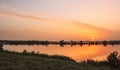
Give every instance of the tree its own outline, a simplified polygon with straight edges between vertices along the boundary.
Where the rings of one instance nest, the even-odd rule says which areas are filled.
[[[3,51],[3,44],[0,43],[0,51]]]
[[[64,40],[61,40],[60,42],[60,46],[64,47]]]
[[[28,54],[27,50],[23,50],[23,52],[22,53],[26,55],[27,54]]]
[[[29,54],[33,55],[37,54],[33,51]]]
[[[113,68],[119,68],[120,66],[120,59],[118,55],[118,52],[116,51],[112,52],[114,53],[109,53],[111,54],[107,57],[108,65]]]

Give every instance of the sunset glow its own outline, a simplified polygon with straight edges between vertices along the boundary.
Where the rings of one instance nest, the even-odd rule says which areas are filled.
[[[120,0],[0,0],[0,40],[43,40],[48,41],[46,40],[53,41],[58,41],[62,40],[69,41],[73,40],[76,41],[88,41],[115,40],[120,40]],[[104,47],[91,46],[83,47],[73,47],[75,48],[68,46],[70,47],[65,47],[65,49],[57,48],[59,47],[54,47],[54,49],[50,47],[44,48],[33,48],[31,49],[27,48],[29,52],[30,51],[34,49],[36,52],[36,50],[44,53],[51,54],[69,55],[69,56],[78,61],[85,59],[91,58],[100,60],[104,57],[110,53],[111,49],[114,50],[111,47],[107,49]],[[16,48],[20,52],[24,49],[18,48],[20,49]],[[55,50],[54,52],[52,51]]]

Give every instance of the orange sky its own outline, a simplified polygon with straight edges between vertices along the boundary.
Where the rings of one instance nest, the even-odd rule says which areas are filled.
[[[115,39],[119,39],[119,33],[115,31],[113,31],[99,27],[98,27],[91,25],[83,23],[81,23],[77,21],[68,20],[64,20],[52,18],[40,18],[35,16],[29,15],[23,15],[19,14],[7,13],[2,12],[0,16],[1,16],[0,18],[3,19],[3,21],[1,21],[6,23],[5,24],[1,24],[1,31],[0,29],[1,35],[1,39],[25,39],[30,40],[28,39],[49,40],[63,40],[61,39],[70,40],[94,40],[92,39],[96,40],[100,40],[107,39],[105,40]],[[5,20],[4,19],[8,20],[9,21],[4,21]],[[57,37],[58,35],[59,37],[59,38]],[[7,28],[2,28],[5,27]],[[114,32],[114,36],[113,34]],[[12,23],[9,23],[10,22]]]
[[[119,13],[120,9],[120,1],[116,0],[107,0],[101,1],[95,0],[91,1],[87,0],[74,0],[76,1],[71,0],[59,1],[54,0],[50,1],[49,0],[43,1],[32,1],[34,0],[24,1],[22,0],[18,2],[19,1],[13,0],[12,1],[6,0],[7,1],[1,0],[0,3],[0,35],[0,39],[27,39],[50,40],[63,40],[61,39],[70,40],[101,40],[120,39],[120,35],[119,37],[120,31],[119,27],[120,25],[120,19],[119,21],[120,15]]]
[[[96,26],[112,30],[119,31],[120,22],[119,17],[120,19],[120,1],[118,0],[87,0],[61,0],[63,1],[52,0],[48,1],[50,0],[25,0],[27,1],[22,0],[18,1],[14,0],[1,0],[0,3],[0,11],[4,11],[9,13],[11,12],[15,15],[17,13],[21,13],[22,15],[19,16],[23,17],[27,17],[29,18],[32,16],[27,16],[23,15],[23,14],[27,13],[25,14],[31,15],[31,13],[35,15],[36,14],[39,18],[40,16],[39,20],[42,17],[48,16],[53,17],[62,18],[60,19],[65,19],[76,20],[80,22],[85,23]],[[32,18],[37,19],[36,17],[32,17]]]

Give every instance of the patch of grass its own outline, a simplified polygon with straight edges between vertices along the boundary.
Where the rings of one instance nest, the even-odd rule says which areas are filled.
[[[0,52],[0,70],[115,70],[113,69],[108,68],[110,67],[104,66],[94,66],[90,64],[84,63],[80,63],[72,61],[71,61],[64,59],[63,58],[63,57],[66,58],[65,56],[62,57],[57,55],[56,57],[56,55],[54,56],[45,55],[45,54],[41,56],[41,53],[40,55],[36,55],[26,54],[14,52],[4,51],[6,52]],[[59,57],[61,58],[58,58]]]
[[[58,59],[68,61],[76,62],[76,61],[69,57],[61,55],[50,55],[39,53],[40,52],[35,53],[34,51],[30,52],[28,52],[25,50],[21,53],[19,53],[17,52],[4,50],[4,51],[1,52],[10,53],[16,55],[16,54],[28,56],[40,57],[44,57],[50,59],[48,58],[54,59]]]

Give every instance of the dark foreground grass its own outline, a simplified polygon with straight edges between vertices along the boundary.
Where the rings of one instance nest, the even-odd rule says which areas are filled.
[[[68,60],[69,61],[65,60],[64,60],[57,58],[50,57],[50,58],[44,56],[40,56],[39,54],[39,56],[29,55],[22,54],[11,52],[0,52],[0,70],[116,70],[114,69],[110,69],[109,67],[105,66],[94,66],[89,64],[83,63],[78,63],[74,61]],[[118,70],[120,69],[115,69]]]

